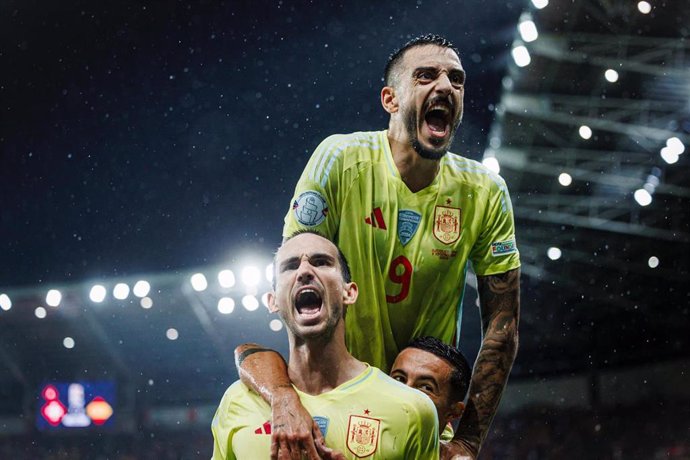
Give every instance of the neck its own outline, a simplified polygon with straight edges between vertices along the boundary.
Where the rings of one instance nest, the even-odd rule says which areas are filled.
[[[290,352],[288,368],[288,372],[291,382],[302,392],[313,395],[317,395],[332,390],[347,381],[355,377],[365,370],[366,365],[353,357],[348,351],[345,345],[343,321],[342,320],[333,336],[326,341],[317,339],[301,340],[290,336]]]
[[[393,159],[403,181],[413,193],[422,190],[431,184],[437,175],[440,168],[440,160],[426,159],[422,157],[414,150],[411,140],[404,129],[401,127],[396,128],[392,123],[388,131],[388,139]]]

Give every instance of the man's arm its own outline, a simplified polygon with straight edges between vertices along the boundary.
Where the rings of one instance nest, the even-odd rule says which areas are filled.
[[[477,277],[483,332],[482,344],[473,370],[467,404],[459,423],[458,429],[448,447],[450,451],[455,450],[459,453],[466,453],[476,457],[486,436],[498,406],[518,349],[518,329],[520,304],[519,295],[520,269],[518,268],[500,274]]]
[[[272,407],[272,429],[271,458],[300,458],[303,450],[309,459],[319,459],[319,453],[326,458],[326,454],[334,452],[325,446],[325,442],[316,422],[302,405],[298,395],[292,386],[288,374],[287,366],[281,355],[275,351],[254,343],[239,345],[235,350],[235,361],[241,381],[258,394]]]

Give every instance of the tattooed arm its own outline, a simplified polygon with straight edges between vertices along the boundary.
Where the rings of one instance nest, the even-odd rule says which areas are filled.
[[[467,404],[459,423],[458,429],[449,447],[458,452],[469,454],[475,459],[478,454],[482,443],[485,439],[498,406],[518,349],[518,328],[520,303],[519,294],[520,268],[499,274],[477,277],[482,321],[483,337],[482,344],[473,370]]]
[[[299,458],[303,452],[308,459],[331,458],[339,458],[336,452],[326,447],[324,439],[318,426],[301,403],[298,395],[292,386],[289,377],[286,363],[278,352],[253,343],[239,345],[235,350],[235,359],[241,381],[258,394],[272,407],[271,458]]]

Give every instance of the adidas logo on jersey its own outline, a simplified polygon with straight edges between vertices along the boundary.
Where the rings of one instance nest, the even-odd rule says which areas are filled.
[[[271,427],[271,423],[270,421],[266,421],[263,425],[257,428],[254,432],[256,434],[260,434],[271,435],[272,432]]]
[[[379,228],[385,230],[387,229],[383,216],[380,206],[374,209],[369,217],[365,217],[365,223],[374,227]]]

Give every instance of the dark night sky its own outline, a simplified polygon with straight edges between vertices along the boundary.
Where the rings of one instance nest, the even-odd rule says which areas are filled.
[[[412,37],[427,32],[443,33],[459,47],[468,76],[465,119],[453,151],[480,159],[493,114],[491,108],[500,99],[500,84],[517,21],[524,4],[520,1],[426,1],[346,2],[331,7],[329,2],[114,2],[106,7],[93,2],[4,1],[0,2],[0,287],[79,281],[90,278],[171,270],[222,262],[247,249],[270,251],[279,241],[282,222],[295,183],[311,152],[321,139],[332,133],[386,128],[387,119],[378,101],[383,66],[390,51]]]

